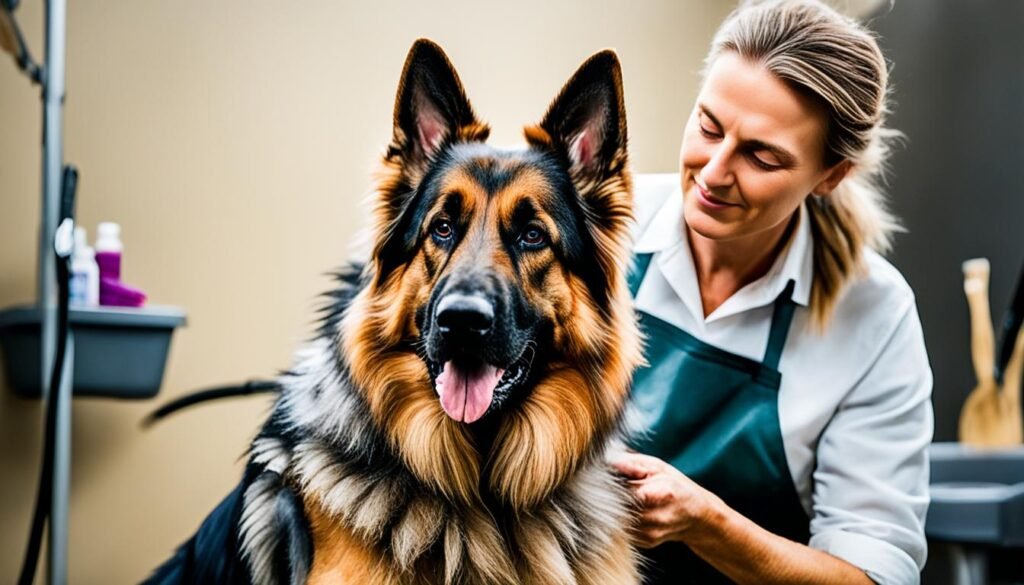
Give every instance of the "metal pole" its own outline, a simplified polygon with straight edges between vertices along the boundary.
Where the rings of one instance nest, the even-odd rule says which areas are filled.
[[[40,220],[38,266],[37,276],[38,286],[37,294],[39,306],[42,312],[41,361],[41,385],[44,397],[48,391],[49,378],[52,366],[56,324],[56,277],[53,262],[53,240],[59,216],[63,157],[62,122],[62,108],[64,96],[64,62],[65,8],[64,0],[48,0],[46,14],[46,50],[42,97],[43,101],[42,204]]]
[[[47,392],[48,379],[52,366],[56,334],[56,276],[53,264],[53,240],[58,220],[62,190],[63,148],[63,108],[65,83],[66,0],[46,0],[46,64],[43,88],[44,113],[43,130],[43,196],[39,256],[39,302],[42,312],[41,356],[43,393]],[[57,419],[50,521],[48,535],[48,578],[51,585],[64,585],[67,581],[68,500],[70,473],[70,418],[73,380],[73,339],[69,336],[62,377],[63,381],[55,396],[47,396],[45,400],[58,400],[58,415]]]

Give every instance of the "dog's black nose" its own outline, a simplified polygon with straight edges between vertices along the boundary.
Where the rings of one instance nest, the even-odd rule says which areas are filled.
[[[455,337],[482,338],[490,332],[494,321],[494,309],[492,303],[482,296],[457,293],[450,293],[442,298],[438,304],[436,314],[436,323],[441,334],[447,337]]]

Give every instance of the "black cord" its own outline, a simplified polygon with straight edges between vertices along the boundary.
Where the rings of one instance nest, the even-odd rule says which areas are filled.
[[[216,387],[191,393],[176,399],[160,407],[145,417],[142,423],[143,427],[148,427],[169,415],[177,411],[206,401],[238,396],[243,396],[261,393],[272,393],[281,391],[280,384],[274,381],[252,380],[240,385]]]
[[[55,255],[57,268],[58,294],[58,312],[57,343],[50,380],[46,411],[43,458],[36,497],[36,501],[28,543],[18,583],[20,585],[32,585],[34,580],[40,554],[44,524],[50,515],[53,473],[53,463],[55,456],[56,429],[58,394],[61,385],[67,340],[69,313],[68,305],[69,299],[68,283],[69,273],[68,260]]]
[[[25,555],[17,585],[33,585],[41,550],[43,529],[51,511],[54,460],[56,447],[56,431],[60,390],[62,382],[67,341],[69,332],[69,305],[70,249],[64,250],[57,249],[55,242],[54,253],[58,294],[56,345],[46,404],[43,457],[30,532]],[[66,166],[62,178],[62,195],[59,221],[63,227],[63,221],[73,218],[75,193],[77,185],[77,172],[74,167]]]

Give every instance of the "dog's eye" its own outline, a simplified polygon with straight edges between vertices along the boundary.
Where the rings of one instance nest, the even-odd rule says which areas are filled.
[[[454,231],[450,222],[442,219],[434,222],[431,230],[434,237],[443,240],[449,240],[453,235]]]
[[[545,233],[542,229],[535,227],[528,227],[520,236],[520,242],[524,247],[534,249],[542,247],[547,243],[547,237]]]

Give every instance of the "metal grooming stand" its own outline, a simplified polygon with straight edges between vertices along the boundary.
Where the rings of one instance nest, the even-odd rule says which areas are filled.
[[[69,321],[60,386],[49,392],[58,337],[57,282],[54,241],[66,188],[73,194],[73,185],[65,186],[65,166],[63,158],[63,106],[65,93],[66,17],[67,0],[45,0],[45,62],[41,67],[32,60],[13,15],[18,0],[0,0],[4,11],[3,48],[8,50],[8,32],[13,35],[15,59],[20,69],[42,88],[43,113],[42,200],[38,246],[37,301],[33,307],[14,307],[0,311],[0,343],[3,347],[14,391],[31,398],[37,396],[33,382],[38,373],[48,416],[55,413],[52,427],[47,420],[47,438],[53,431],[50,506],[47,534],[47,583],[63,585],[68,581],[68,530],[71,453],[71,412],[74,383],[75,341]],[[166,306],[132,310],[79,309],[73,312],[79,338],[90,351],[122,355],[128,352],[139,367],[129,368],[117,375],[107,375],[106,369],[94,367],[98,359],[94,356],[79,364],[79,388],[82,396],[117,398],[150,398],[159,391],[172,332],[185,322],[185,314],[179,308]],[[25,349],[35,343],[35,325],[39,323],[39,371],[34,370],[36,353]]]
[[[60,209],[63,161],[63,106],[65,94],[66,20],[66,0],[46,0],[45,65],[43,87],[43,106],[42,202],[38,262],[38,303],[42,311],[41,360],[41,385],[46,400],[57,400],[56,438],[47,552],[48,582],[54,585],[67,584],[68,532],[71,438],[71,406],[74,354],[73,337],[69,330],[61,383],[56,396],[47,395],[56,337],[57,316],[56,305],[56,275],[53,260],[53,245]]]

